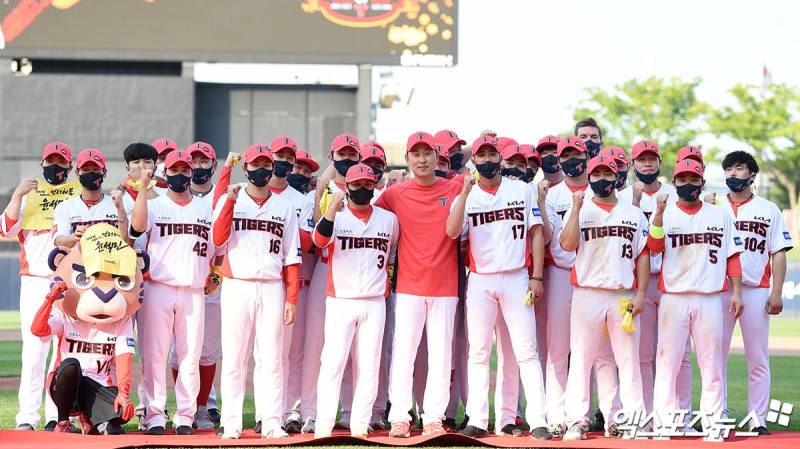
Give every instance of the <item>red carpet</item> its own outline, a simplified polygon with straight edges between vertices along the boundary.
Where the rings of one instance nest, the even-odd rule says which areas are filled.
[[[387,432],[380,432],[367,440],[352,438],[346,431],[324,439],[314,440],[312,435],[295,435],[285,439],[263,440],[251,431],[246,431],[240,440],[223,440],[209,431],[190,436],[177,437],[173,434],[157,437],[140,434],[129,434],[121,436],[84,436],[77,434],[64,435],[39,431],[38,432],[11,431],[0,431],[0,446],[4,449],[49,449],[66,447],[84,449],[108,449],[142,447],[186,447],[261,446],[334,445],[414,446],[476,446],[509,448],[514,447],[621,449],[643,448],[696,449],[714,447],[712,442],[704,442],[699,438],[680,438],[667,441],[655,440],[624,440],[603,438],[600,434],[592,434],[588,440],[580,442],[536,441],[526,436],[518,438],[509,436],[499,437],[494,436],[478,440],[455,434],[423,437],[417,434],[408,439],[390,439]],[[800,447],[800,432],[777,432],[769,437],[728,438],[724,444],[737,449],[761,449],[766,448],[787,449]]]

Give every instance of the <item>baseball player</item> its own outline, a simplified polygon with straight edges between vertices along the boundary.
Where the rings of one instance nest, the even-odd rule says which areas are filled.
[[[194,163],[189,152],[178,150],[169,153],[165,161],[165,176],[168,186],[167,193],[152,200],[147,200],[147,188],[153,174],[151,170],[142,170],[141,185],[133,209],[130,234],[133,239],[148,233],[147,250],[151,258],[150,279],[146,286],[145,297],[138,315],[138,330],[142,356],[147,361],[143,365],[143,376],[146,412],[144,423],[149,435],[163,435],[165,428],[166,383],[165,372],[170,344],[174,336],[179,370],[175,388],[177,407],[173,420],[173,426],[179,435],[192,434],[200,385],[199,367],[204,331],[205,289],[215,251],[210,237],[212,209],[208,203],[192,196],[189,191]],[[174,263],[175,254],[181,254],[181,263]]]
[[[376,201],[385,188],[382,182],[383,176],[387,166],[387,163],[384,149],[380,145],[373,141],[367,141],[361,145],[360,150],[361,162],[372,168],[377,180],[374,197]]]
[[[656,208],[658,195],[667,195],[669,204],[673,203],[678,199],[674,187],[658,180],[661,166],[661,153],[657,144],[649,140],[642,140],[633,145],[631,151],[632,164],[637,181],[631,187],[620,192],[620,199],[638,206],[650,221]],[[653,410],[653,389],[655,374],[655,364],[658,324],[658,306],[662,292],[658,288],[658,277],[661,271],[661,254],[651,253],[651,275],[645,299],[645,305],[640,315],[641,329],[640,353],[639,357],[642,373],[643,397],[647,414]],[[691,363],[689,357],[691,346],[687,339],[686,353],[683,359],[678,380],[678,393],[682,409],[691,409],[692,376]]]
[[[428,357],[428,369],[423,404],[423,435],[446,432],[442,424],[448,403],[452,357],[454,321],[458,299],[458,245],[448,237],[442,225],[449,213],[450,205],[460,189],[458,185],[436,177],[434,173],[438,156],[434,136],[424,132],[416,132],[407,139],[406,161],[415,178],[388,187],[374,205],[397,214],[401,232],[398,250],[398,274],[396,288],[395,323],[389,391],[391,406],[389,417],[391,424],[390,437],[406,438],[410,436],[410,417],[414,362],[424,327],[426,331]]]
[[[302,433],[314,433],[317,411],[317,380],[319,375],[320,357],[324,340],[322,329],[324,329],[326,288],[328,272],[328,250],[322,249],[312,275],[308,290],[304,339],[300,413],[303,420]],[[345,177],[349,168],[358,164],[360,143],[354,135],[345,133],[335,137],[332,143],[329,159],[332,163],[321,176],[316,186],[313,215],[314,222],[318,222],[336,192],[345,192]]]
[[[685,159],[694,159],[702,165],[704,164],[704,161],[702,153],[699,148],[691,145],[688,145],[681,148],[678,152],[676,161],[681,161]]]
[[[590,117],[577,122],[574,128],[574,134],[584,141],[587,151],[587,155],[590,159],[598,155],[598,154],[603,147],[602,130],[594,119]]]
[[[448,155],[450,167],[451,178],[459,174],[464,174],[467,170],[464,164],[464,155],[462,146],[466,145],[466,141],[458,137],[456,133],[450,130],[442,130],[434,134],[434,139],[437,144],[441,146],[442,150]]]
[[[80,195],[64,201],[54,208],[54,228],[53,233],[55,245],[70,248],[80,241],[82,234],[89,226],[99,223],[107,223],[115,227],[127,228],[120,234],[127,235],[128,220],[121,202],[121,192],[117,191],[114,198],[104,194],[101,189],[106,173],[106,163],[104,154],[98,149],[88,148],[78,154],[76,164],[76,173],[83,188]]]
[[[543,241],[541,234],[541,213],[534,203],[528,185],[521,181],[505,179],[500,175],[501,159],[498,140],[488,136],[482,136],[472,144],[472,159],[480,176],[478,189],[472,190],[474,178],[466,177],[460,194],[453,203],[446,225],[448,237],[455,239],[466,233],[470,241],[470,276],[467,288],[466,312],[469,346],[468,374],[469,390],[466,413],[470,416],[468,426],[460,433],[475,437],[487,437],[488,419],[489,360],[491,355],[492,335],[498,314],[502,316],[509,332],[512,349],[518,364],[527,400],[526,417],[532,430],[533,438],[546,440],[553,439],[546,427],[544,388],[540,363],[536,350],[536,336],[534,312],[526,298],[526,292],[537,300],[543,295],[542,270]],[[531,247],[534,255],[539,254],[538,265],[534,262],[533,273],[529,280],[525,257]],[[533,245],[528,241],[532,235]]]
[[[265,145],[253,144],[244,151],[242,167],[248,180],[247,185],[231,185],[226,201],[218,203],[214,213],[214,245],[228,247],[221,271],[225,279],[222,286],[222,345],[223,349],[221,393],[227,402],[222,414],[222,439],[238,439],[242,430],[242,408],[251,340],[257,342],[253,347],[253,358],[260,359],[262,375],[257,381],[263,384],[256,396],[262,420],[261,436],[265,438],[278,438],[289,436],[281,427],[283,422],[282,409],[283,371],[282,360],[284,329],[294,321],[300,273],[301,253],[297,214],[293,204],[283,195],[273,195],[268,184],[274,172],[273,155]]]
[[[526,174],[522,178],[523,181],[527,183],[531,183],[534,179],[538,171],[541,166],[541,159],[534,145],[525,144],[520,146],[527,155],[527,166]]]
[[[568,213],[559,237],[561,249],[577,252],[571,275],[571,282],[575,287],[570,315],[570,343],[571,353],[566,396],[568,429],[563,440],[585,440],[589,424],[585,414],[590,405],[590,375],[600,344],[605,340],[604,331],[608,333],[623,387],[620,392],[623,409],[627,416],[643,411],[641,376],[638,359],[639,329],[637,316],[642,309],[649,276],[650,263],[646,247],[648,222],[640,209],[629,203],[618,201],[615,188],[618,178],[616,165],[611,155],[602,153],[588,162],[589,183],[594,196],[584,203],[584,191],[573,192],[573,207]],[[633,315],[634,332],[625,332],[620,328],[622,317],[620,300],[625,301],[624,307]],[[611,423],[605,436],[617,436]],[[598,388],[604,388],[603,382],[598,382]],[[599,391],[598,397],[608,396]]]
[[[752,155],[743,151],[733,151],[721,161],[726,177],[726,183],[730,191],[726,199],[721,201],[722,207],[730,213],[743,241],[744,250],[740,255],[742,270],[742,298],[744,310],[739,320],[744,342],[748,369],[748,409],[756,412],[759,421],[750,423],[751,430],[761,435],[769,435],[765,422],[770,394],[770,372],[768,346],[769,325],[770,315],[778,315],[782,310],[782,289],[786,272],[786,252],[794,246],[780,210],[775,204],[755,194],[752,190],[752,185],[760,169]],[[723,313],[723,405],[727,411],[727,363],[735,320],[731,314]],[[729,302],[733,291],[729,290],[722,294],[723,309]]]
[[[194,422],[196,429],[213,429],[215,420],[219,423],[219,416],[213,382],[216,372],[216,366],[221,354],[220,341],[221,328],[220,309],[220,293],[217,284],[207,289],[205,299],[204,331],[202,348],[199,367],[200,385],[197,400],[197,409]],[[213,209],[220,196],[219,189],[215,189],[212,179],[217,167],[217,160],[214,148],[206,142],[198,141],[189,146],[186,150],[191,155],[193,163],[192,178],[189,190],[192,196],[205,202]],[[178,374],[178,365],[174,342],[172,343],[168,358],[173,371],[173,378],[176,379]],[[222,261],[222,256],[217,256],[211,271],[218,273],[218,268]]]
[[[50,289],[50,269],[47,262],[53,243],[52,224],[33,226],[35,215],[52,218],[54,211],[49,208],[35,208],[42,198],[37,192],[40,183],[49,186],[68,186],[67,181],[72,164],[70,147],[62,142],[55,141],[47,144],[42,151],[41,165],[44,179],[26,178],[22,180],[11,196],[0,223],[0,233],[7,238],[18,238],[20,246],[20,322],[22,339],[20,383],[18,396],[19,411],[16,417],[16,430],[34,430],[39,424],[45,368],[50,342],[50,337],[37,337],[31,333],[30,327],[36,313]],[[57,422],[57,411],[49,396],[46,402],[46,430],[53,431]],[[73,184],[69,187],[77,194],[79,186]]]
[[[287,177],[288,184],[296,190],[304,194],[308,194],[310,190],[310,181],[316,171],[319,170],[319,165],[307,151],[299,149],[296,152],[296,161],[291,172]]]
[[[705,182],[703,166],[695,160],[687,159],[676,164],[673,181],[678,197],[677,203],[667,209],[668,195],[659,195],[651,223],[648,245],[651,252],[663,253],[659,288],[663,293],[658,306],[658,338],[653,409],[662,424],[685,421],[685,417],[675,411],[682,409],[676,387],[678,374],[685,354],[686,336],[691,336],[695,344],[702,385],[699,411],[713,419],[723,413],[723,369],[722,364],[723,314],[730,314],[732,319],[737,319],[742,313],[742,274],[739,256],[743,249],[743,241],[735,227],[732,216],[721,207],[700,201],[700,193]],[[728,279],[733,290],[726,308],[721,307],[720,292],[728,287]]]
[[[326,303],[325,334],[318,385],[318,412],[315,438],[331,436],[339,401],[339,388],[348,358],[352,358],[354,382],[352,406],[355,413],[351,414],[349,424],[352,437],[367,438],[372,409],[377,396],[379,372],[385,316],[388,265],[394,260],[399,229],[395,214],[370,205],[377,178],[371,167],[363,163],[349,168],[346,178],[348,205],[344,208],[344,194],[336,193],[324,216],[316,226],[314,240],[315,246],[329,248],[329,273]]]
[[[155,148],[158,155],[155,170],[155,180],[157,183],[156,187],[159,194],[163,194],[167,186],[166,180],[163,175],[166,157],[170,152],[180,149],[173,140],[163,137],[161,137],[153,141],[151,145]]]
[[[439,144],[437,144],[437,149],[438,157],[437,164],[435,172],[435,176],[440,178],[447,179],[449,174],[451,170],[450,157],[446,150]]]
[[[618,178],[615,187],[619,193],[625,190],[628,186],[627,180],[628,176],[629,166],[627,156],[625,152],[622,148],[615,146],[604,147],[598,155],[608,155],[613,159],[617,167],[617,174]]]
[[[557,146],[560,140],[559,136],[547,135],[539,140],[536,146],[536,150],[541,160],[541,167],[544,179],[548,181],[551,188],[563,181],[564,177],[559,164],[559,159],[557,155]]]

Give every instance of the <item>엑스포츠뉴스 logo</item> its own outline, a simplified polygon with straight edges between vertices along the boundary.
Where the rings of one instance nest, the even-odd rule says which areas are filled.
[[[384,26],[394,21],[403,13],[417,8],[418,0],[305,0],[301,6],[302,10],[307,13],[319,12],[328,20],[338,25],[356,28],[368,28]]]

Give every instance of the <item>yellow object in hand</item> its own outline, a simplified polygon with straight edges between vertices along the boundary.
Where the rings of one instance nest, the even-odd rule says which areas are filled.
[[[533,294],[531,290],[528,290],[524,300],[524,304],[527,306],[529,306],[533,304]]]
[[[473,177],[476,183],[477,182],[480,180],[480,174],[476,171],[474,170],[470,172]]]
[[[620,324],[620,328],[623,332],[630,333],[635,332],[636,328],[633,319],[633,314],[629,308],[630,300],[626,298],[622,298],[619,302],[620,313],[623,315],[622,320]]]
[[[233,167],[237,166],[239,164],[240,160],[240,156],[237,154],[233,154],[231,159],[231,163]]]

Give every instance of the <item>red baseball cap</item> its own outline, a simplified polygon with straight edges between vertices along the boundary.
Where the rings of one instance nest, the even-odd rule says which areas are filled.
[[[58,141],[54,141],[47,144],[44,148],[42,154],[42,159],[43,161],[52,155],[58,155],[65,159],[66,161],[71,162],[71,151],[70,147],[66,144],[62,142]]]
[[[627,156],[624,151],[620,147],[614,146],[606,147],[597,154],[600,155],[607,155],[611,157],[620,165],[622,164],[627,165],[628,163]]]
[[[177,145],[173,140],[163,137],[153,141],[151,145],[156,149],[158,156],[165,152],[180,149]]]
[[[106,160],[104,155],[102,151],[98,149],[94,148],[87,148],[78,153],[76,167],[79,168],[83,167],[86,163],[93,163],[102,169],[106,169]]]
[[[607,167],[616,174],[618,172],[616,163],[613,156],[606,154],[599,154],[593,158],[589,160],[587,167],[587,173],[589,174],[593,172],[595,168],[602,167]]]
[[[362,162],[371,159],[377,159],[385,165],[387,163],[385,155],[383,148],[370,141],[363,144],[360,149],[361,160]]]
[[[272,153],[266,145],[262,144],[252,144],[248,146],[243,155],[243,159],[245,164],[253,162],[256,159],[260,157],[267,157],[269,160],[274,162],[274,159]]]
[[[522,159],[526,164],[529,154],[522,147],[521,145],[509,145],[501,150],[501,155],[503,160],[509,160],[513,157],[518,157]]]
[[[437,132],[434,136],[435,142],[441,145],[443,149],[449,153],[452,148],[457,144],[466,145],[466,141],[458,137],[456,133],[450,130],[442,130]]]
[[[437,145],[437,148],[438,158],[441,159],[445,160],[448,164],[449,166],[450,162],[450,155],[448,151],[441,145]]]
[[[372,168],[365,164],[359,163],[349,168],[346,174],[345,181],[346,183],[350,183],[355,182],[361,180],[366,180],[376,182],[376,177]]]
[[[677,161],[681,161],[685,159],[690,158],[696,160],[702,164],[704,163],[702,154],[701,150],[694,146],[689,145],[680,149],[677,156]]]
[[[336,152],[344,148],[348,147],[353,148],[356,152],[360,152],[360,144],[358,138],[352,134],[347,133],[343,133],[336,136],[333,141],[331,147],[331,152]]]
[[[167,154],[165,161],[165,168],[170,168],[176,164],[182,162],[186,163],[190,168],[193,168],[193,161],[190,153],[186,151],[177,150],[171,152]]]
[[[380,144],[376,141],[371,139],[366,141],[362,144],[362,146],[367,145],[371,145],[375,146],[379,148],[385,152],[385,148]]]
[[[312,157],[308,152],[304,150],[298,149],[296,152],[296,163],[302,162],[308,164],[310,167],[312,172],[316,172],[320,167],[319,165]]]
[[[559,157],[566,149],[571,148],[575,149],[581,152],[586,152],[586,147],[584,141],[578,137],[573,135],[569,135],[559,139],[556,152]]]
[[[406,152],[409,152],[415,145],[422,144],[433,150],[438,152],[437,147],[437,143],[434,137],[429,133],[423,131],[419,131],[410,135],[407,140],[407,147]]]
[[[539,151],[541,148],[551,146],[557,147],[560,140],[559,136],[551,135],[547,135],[539,140],[536,146],[536,150]]]
[[[497,139],[489,135],[482,135],[473,142],[471,150],[471,154],[474,156],[478,151],[481,147],[488,146],[492,147],[496,151],[500,152],[499,143]]]
[[[521,151],[525,153],[528,160],[533,159],[537,160],[537,165],[541,166],[541,159],[534,145],[528,144],[521,144],[517,146],[521,149]]]
[[[502,150],[508,146],[513,145],[518,145],[518,142],[512,138],[508,137],[501,137],[497,138],[499,149]]]
[[[217,159],[215,151],[213,147],[209,144],[201,141],[197,141],[190,145],[187,149],[191,155],[198,153],[210,159],[215,160]]]
[[[635,160],[641,155],[646,152],[650,152],[654,154],[660,158],[660,150],[657,144],[650,140],[645,139],[634,144],[631,150],[631,159]]]
[[[291,138],[286,136],[278,136],[271,141],[269,148],[272,153],[276,153],[281,150],[285,149],[289,149],[296,156],[297,149],[297,145],[295,141]]]
[[[676,177],[683,173],[691,173],[696,174],[702,177],[704,176],[704,169],[703,165],[699,162],[693,159],[685,159],[680,161],[675,165],[674,174],[673,176]]]

